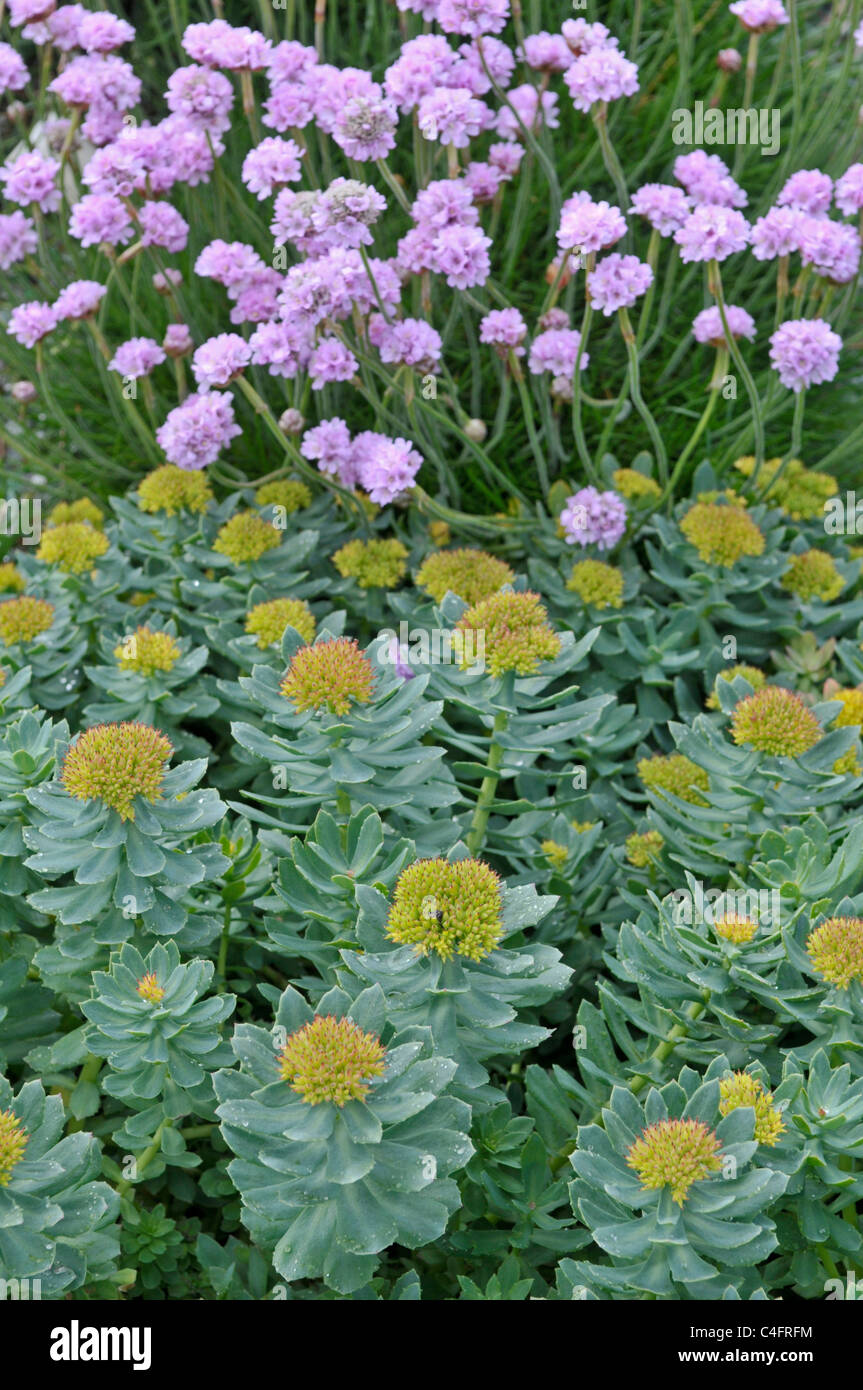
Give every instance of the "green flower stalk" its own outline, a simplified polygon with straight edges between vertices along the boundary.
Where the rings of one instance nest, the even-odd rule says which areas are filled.
[[[825,603],[830,602],[838,597],[844,586],[844,580],[837,570],[833,557],[825,551],[810,549],[791,557],[789,567],[781,581],[782,587],[804,602],[810,602],[816,598]]]
[[[40,1080],[29,1080],[15,1096],[8,1081],[0,1075],[0,1280],[30,1281],[30,1297],[62,1301],[86,1285],[93,1290],[116,1275],[119,1250],[115,1224],[120,1199],[107,1184],[99,1180],[102,1159],[99,1141],[90,1133],[77,1132],[63,1137],[66,1119],[61,1095],[47,1095]]]
[[[816,744],[822,736],[822,730],[815,715],[798,694],[779,686],[765,686],[734,706],[731,723],[731,734],[735,744],[745,744],[773,757],[798,757]]]
[[[343,577],[355,579],[361,589],[376,587],[390,589],[396,588],[407,572],[407,549],[399,540],[392,538],[374,538],[367,541],[356,539],[345,544],[332,557],[332,562]]]
[[[442,602],[448,591],[456,594],[470,606],[494,594],[504,586],[512,583],[515,577],[510,566],[503,561],[481,550],[465,548],[432,553],[425,559],[416,576],[416,583],[438,603]]]
[[[705,562],[725,567],[734,566],[741,558],[760,556],[765,550],[764,534],[743,509],[714,503],[695,502],[680,523],[680,530]]]
[[[254,1025],[238,1025],[233,1042],[241,1069],[219,1071],[214,1077],[224,1138],[236,1156],[227,1169],[242,1198],[242,1219],[255,1243],[270,1253],[277,1273],[286,1281],[322,1278],[326,1286],[345,1296],[368,1284],[386,1247],[396,1242],[416,1249],[440,1237],[462,1199],[452,1177],[472,1156],[469,1106],[447,1094],[456,1064],[436,1049],[428,1027],[395,1032],[381,988],[366,989],[353,997],[338,988],[327,992],[313,1011],[292,987],[280,998],[273,1033]]]
[[[262,650],[279,645],[288,627],[293,628],[308,645],[315,641],[316,623],[308,604],[299,599],[279,598],[256,604],[249,612],[245,621],[245,632],[257,638],[257,647]]]

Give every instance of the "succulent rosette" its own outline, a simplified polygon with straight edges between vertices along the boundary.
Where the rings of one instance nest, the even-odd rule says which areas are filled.
[[[422,1027],[396,1031],[380,986],[351,995],[336,987],[325,994],[313,1009],[290,987],[279,998],[273,1031],[243,1023],[236,1028],[233,1045],[241,1067],[214,1075],[223,1135],[236,1156],[227,1170],[243,1198],[243,1221],[255,1241],[272,1254],[274,1268],[285,1281],[319,1277],[342,1295],[361,1289],[373,1276],[383,1249],[394,1242],[420,1247],[440,1237],[461,1200],[452,1174],[464,1167],[471,1155],[469,1106],[447,1093],[457,1065],[437,1049],[430,1029]]]

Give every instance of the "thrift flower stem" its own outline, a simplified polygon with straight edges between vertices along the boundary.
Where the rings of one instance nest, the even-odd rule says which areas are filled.
[[[655,450],[658,470],[662,483],[666,485],[668,478],[668,465],[667,452],[659,430],[651,413],[645,403],[641,394],[639,361],[635,335],[626,309],[622,308],[617,311],[629,361],[630,387],[633,402],[647,429]]]
[[[506,729],[508,721],[507,711],[500,711],[495,715],[487,762],[488,772],[482,781],[470,828],[465,841],[466,845],[472,856],[475,858],[484,841],[492,803],[494,799],[500,775],[499,769],[503,758],[503,749],[495,737]]]
[[[403,210],[409,214],[411,205],[404,191],[389,168],[386,159],[381,158],[376,161],[377,166],[388,186],[394,194]]]
[[[508,356],[509,366],[518,390],[525,422],[543,496],[547,496],[549,488],[549,479],[546,461],[539,438],[536,431],[532,404],[523,371],[514,352],[510,349]]]
[[[614,184],[621,213],[625,215],[629,206],[629,197],[623,170],[615,151],[608,128],[607,102],[599,101],[593,108],[591,114],[598,137],[605,167]],[[631,234],[628,230],[623,244],[628,245],[631,240]]]
[[[759,396],[751,373],[729,328],[727,312],[723,291],[719,263],[716,259],[709,261],[709,280],[711,292],[716,300],[723,326],[724,336],[729,347],[735,366],[743,379],[750,402],[755,439],[755,467],[752,479],[753,488],[763,465],[765,454],[764,427]]]
[[[792,429],[792,434],[789,453],[785,456],[776,472],[753,498],[756,503],[764,500],[766,495],[776,484],[782,476],[793,458],[799,458],[801,453],[803,420],[806,394],[805,389],[796,393]],[[752,480],[753,490],[755,481],[755,473],[753,473]]]
[[[662,496],[657,503],[657,509],[667,501],[673,503],[674,491],[685,464],[691,455],[708,425],[716,405],[720,392],[723,378],[728,366],[728,348],[720,348],[717,353],[715,371],[710,386],[710,394],[703,412],[688,442],[676,463]]]

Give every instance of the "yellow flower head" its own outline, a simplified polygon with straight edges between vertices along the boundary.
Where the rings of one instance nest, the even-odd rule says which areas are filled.
[[[124,722],[97,725],[80,734],[69,748],[64,761],[61,779],[69,795],[79,800],[100,800],[117,812],[122,820],[134,820],[133,797],[139,796],[152,803],[161,796],[166,763],[173,752],[171,744],[159,731],[144,723]]]
[[[221,527],[212,548],[217,552],[227,557],[235,564],[249,563],[258,559],[266,552],[279,546],[281,539],[280,531],[251,510],[237,514]]]
[[[823,516],[824,503],[838,492],[838,484],[831,475],[807,469],[800,459],[789,459],[783,472],[777,477],[783,461],[781,457],[764,461],[758,483],[772,481],[764,496],[772,504],[778,506],[794,520],[818,519]],[[755,465],[755,456],[747,456],[737,460],[734,466],[746,476],[751,476]]]
[[[744,663],[740,663],[726,668],[718,673],[715,679],[712,693],[705,702],[708,709],[720,709],[720,703],[718,693],[719,681],[730,682],[739,676],[745,678],[755,691],[761,688],[766,684],[766,675],[761,669]]]
[[[468,859],[452,862],[439,858],[417,861],[402,872],[395,887],[386,933],[390,940],[413,946],[419,954],[435,953],[447,961],[458,955],[478,962],[493,951],[502,936],[502,900],[499,876],[483,861]]]
[[[738,1108],[751,1107],[755,1110],[755,1122],[754,1137],[757,1142],[769,1147],[775,1146],[786,1127],[779,1109],[774,1105],[772,1092],[766,1092],[760,1079],[745,1071],[739,1071],[720,1081],[720,1113],[724,1117]]]
[[[844,989],[854,980],[863,983],[863,918],[835,917],[824,921],[808,937],[806,947],[815,971],[831,984]]]
[[[0,564],[0,592],[22,592],[26,586],[26,581],[20,573],[14,563],[8,562]]]
[[[311,491],[303,481],[295,479],[284,479],[270,482],[259,487],[255,494],[255,501],[258,506],[276,505],[284,508],[287,515],[309,506],[312,500]]]
[[[660,832],[652,829],[642,834],[632,833],[625,840],[625,851],[628,862],[637,868],[644,868],[660,854],[664,844],[664,839]]]
[[[541,850],[554,869],[562,869],[566,862],[569,852],[567,847],[551,839],[546,839],[541,844]]]
[[[732,713],[731,730],[733,740],[737,745],[746,744],[770,756],[798,757],[812,747],[822,737],[822,731],[813,712],[798,694],[782,687],[766,685],[761,689],[739,702]]]
[[[202,514],[213,497],[206,475],[201,471],[188,471],[173,465],[164,465],[147,474],[137,487],[138,506],[145,513],[165,512],[169,515],[174,515],[184,510]]]
[[[367,703],[371,700],[374,682],[374,669],[370,660],[360,649],[354,639],[339,638],[303,647],[295,653],[280,687],[282,694],[292,702],[298,711],[328,709],[341,717],[346,715],[354,702]]]
[[[23,1156],[28,1142],[28,1135],[19,1117],[10,1110],[0,1111],[0,1186],[7,1186],[11,1178],[13,1169]]]
[[[50,528],[43,532],[42,540],[36,553],[38,558],[56,565],[65,572],[79,574],[92,569],[94,561],[109,550],[109,542],[106,536],[85,522],[67,522]]]
[[[104,521],[104,513],[98,506],[87,498],[81,498],[72,503],[60,502],[51,511],[48,518],[48,526],[53,527],[71,522],[80,522],[89,523],[94,529],[102,530]]]
[[[758,929],[758,924],[749,917],[733,912],[714,914],[712,926],[717,936],[736,945],[746,944],[753,939]]]
[[[398,540],[393,538],[385,539],[374,538],[367,541],[356,539],[347,543],[332,556],[332,561],[342,576],[356,579],[360,588],[366,589],[374,587],[395,588],[406,573],[407,548]]]
[[[169,632],[153,631],[148,626],[141,626],[132,634],[124,638],[123,642],[115,648],[113,654],[122,670],[133,671],[148,677],[160,672],[169,672],[181,655],[180,649]]]
[[[509,564],[481,550],[468,548],[431,553],[423,563],[416,576],[416,584],[440,604],[448,591],[452,591],[470,605],[490,596],[515,578]]]
[[[376,1036],[363,1031],[346,1016],[340,1019],[327,1015],[316,1015],[314,1020],[290,1035],[278,1059],[280,1075],[305,1102],[312,1105],[329,1102],[342,1107],[350,1100],[366,1101],[370,1083],[384,1074],[385,1050]]]
[[[842,702],[842,709],[833,722],[835,727],[863,726],[863,689],[855,687],[847,689],[841,689],[830,695],[828,699]]]
[[[837,598],[844,586],[844,581],[838,572],[833,557],[826,552],[812,549],[791,558],[789,566],[781,581],[781,586],[805,602],[818,598],[825,603]]]
[[[761,555],[765,547],[764,536],[756,524],[742,508],[714,503],[695,502],[679,524],[686,539],[695,547],[702,561],[725,567],[733,566],[741,558]]]
[[[567,589],[576,592],[585,604],[590,604],[599,609],[608,607],[619,609],[623,603],[624,576],[620,569],[595,559],[586,559],[575,563],[571,576],[567,584]]]
[[[637,505],[643,505],[662,496],[662,490],[655,480],[635,470],[627,468],[620,468],[613,472],[612,479],[615,490],[628,500],[632,501]]]
[[[137,993],[142,999],[155,1004],[160,1003],[164,997],[166,991],[159,984],[156,975],[152,972],[148,972],[137,983]]]
[[[49,602],[29,596],[23,596],[0,603],[0,638],[7,647],[19,642],[28,642],[50,629],[54,620],[54,608]]]
[[[257,645],[261,650],[280,642],[288,626],[293,627],[308,645],[314,642],[316,627],[315,620],[307,603],[300,599],[282,598],[263,602],[256,605],[247,614],[244,632],[257,636]]]
[[[450,543],[451,535],[451,531],[448,523],[441,521],[432,521],[428,527],[429,536],[434,545],[444,547]]]
[[[537,672],[541,661],[554,659],[561,649],[560,639],[547,622],[547,612],[536,593],[504,590],[477,602],[464,613],[456,625],[456,631],[475,634],[473,647],[463,639],[463,652],[460,664],[463,670],[473,664],[468,651],[481,650],[477,643],[483,640],[486,667],[495,678],[511,670],[521,677]]]
[[[670,1187],[673,1201],[682,1207],[693,1184],[721,1170],[720,1147],[717,1135],[703,1122],[691,1119],[662,1120],[646,1128],[628,1150],[626,1162],[636,1173],[644,1189],[651,1190]]]
[[[667,755],[658,755],[640,760],[637,765],[638,775],[645,787],[660,794],[670,792],[684,801],[703,806],[708,804],[699,793],[709,788],[708,774],[688,758],[680,754]]]

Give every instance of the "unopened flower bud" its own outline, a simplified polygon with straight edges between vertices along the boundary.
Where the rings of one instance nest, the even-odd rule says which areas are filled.
[[[483,420],[474,418],[467,421],[464,427],[464,432],[468,439],[477,444],[482,444],[488,435],[487,427]]]
[[[158,272],[153,276],[152,283],[157,292],[163,295],[169,295],[173,289],[179,286],[182,282],[183,277],[180,271],[169,267],[164,273]]]
[[[285,433],[290,434],[300,434],[304,427],[305,421],[303,416],[299,410],[293,408],[289,408],[284,411],[279,418],[278,424],[280,429]]]
[[[735,73],[739,71],[742,65],[742,57],[739,51],[733,48],[721,49],[717,55],[717,65],[723,72],[730,73]]]
[[[17,403],[25,405],[30,403],[37,398],[37,391],[35,386],[31,381],[24,380],[14,382],[11,388],[11,394],[13,398]]]
[[[542,331],[551,331],[569,328],[569,316],[566,311],[560,308],[552,308],[538,318],[538,328]]]
[[[168,325],[162,345],[164,350],[170,357],[179,358],[191,352],[194,345],[188,327],[184,324],[173,323]]]

